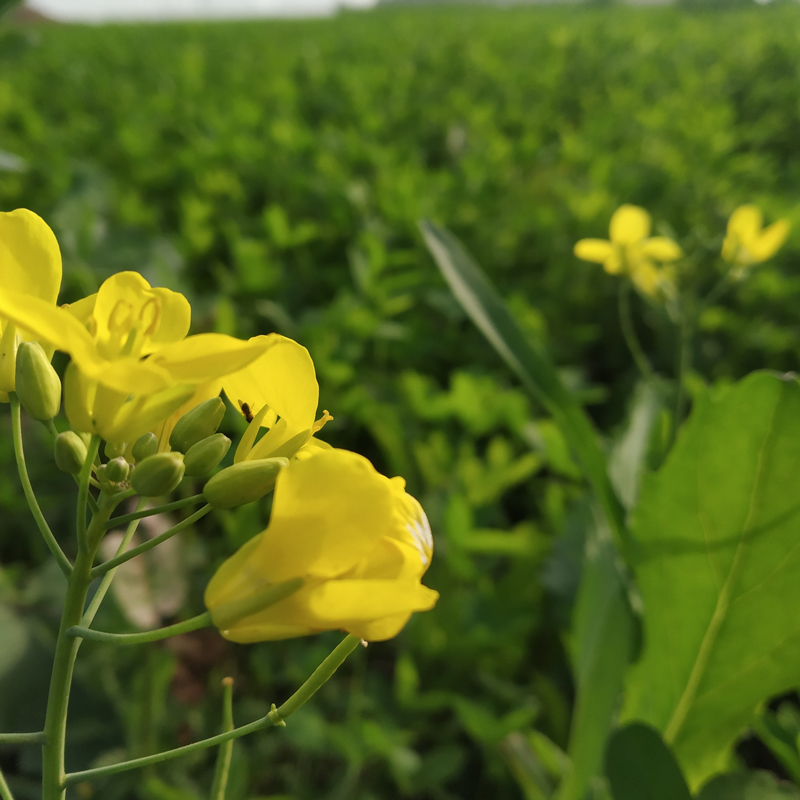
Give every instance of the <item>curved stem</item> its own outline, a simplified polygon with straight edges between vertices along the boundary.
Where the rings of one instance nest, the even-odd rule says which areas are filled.
[[[209,611],[182,622],[154,630],[127,634],[117,634],[94,630],[77,625],[71,627],[66,631],[67,637],[125,645],[146,643],[158,641],[178,635],[214,625]]]
[[[162,543],[200,519],[212,510],[211,505],[207,505],[167,531],[125,552],[123,545],[116,556],[92,569],[92,577],[96,578],[118,567],[122,564]],[[126,515],[128,519],[133,518],[130,523],[134,528],[143,515],[132,514]],[[131,539],[123,540],[125,548]],[[120,516],[120,520],[125,518]]]
[[[45,735],[43,731],[37,732],[11,733],[0,733],[0,745],[31,744],[44,744],[45,740]]]
[[[335,672],[359,643],[359,638],[349,634],[321,664],[303,685],[279,708],[271,710],[265,717],[248,724],[195,743],[156,754],[116,764],[67,774],[62,782],[64,787],[83,781],[114,774],[133,769],[152,765],[208,748],[272,726],[279,725],[310,698]]]
[[[651,382],[655,376],[654,371],[645,353],[637,336],[633,322],[630,304],[631,287],[629,281],[621,281],[619,287],[619,313],[621,329],[627,346],[642,376],[646,381]]]
[[[72,571],[72,565],[55,538],[38,504],[27,470],[23,446],[20,407],[20,403],[16,393],[11,392],[9,396],[11,407],[13,445],[20,478],[27,503],[48,548],[64,574],[68,577]]]
[[[0,769],[0,797],[3,800],[14,800],[13,796],[9,787]]]
[[[89,483],[92,472],[92,466],[99,449],[100,437],[94,433],[87,448],[87,455],[81,470],[80,475],[76,516],[76,523],[79,551],[86,551],[90,549],[90,544],[87,538],[86,505],[89,494]],[[95,516],[93,520],[99,518]]]
[[[200,502],[204,500],[204,495],[201,493],[191,497],[153,508],[142,510],[138,510],[133,513],[110,519],[106,525],[107,528],[115,527],[136,520],[146,517],[182,508],[186,506]]]
[[[211,800],[225,800],[233,749],[233,740],[229,740],[220,746],[218,754],[211,794]],[[232,700],[233,696],[233,678],[227,677],[222,680],[223,692],[223,709],[222,732],[232,732],[235,728],[233,718]]]

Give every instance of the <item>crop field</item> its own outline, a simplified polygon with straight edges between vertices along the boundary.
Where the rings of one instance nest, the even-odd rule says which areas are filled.
[[[284,728],[237,741],[227,800],[539,800],[530,759],[568,747],[575,694],[570,629],[582,563],[583,521],[591,513],[582,472],[548,409],[525,392],[451,295],[424,243],[418,221],[427,218],[456,234],[497,285],[529,343],[549,351],[565,384],[603,434],[603,449],[624,425],[638,376],[619,325],[616,280],[572,253],[578,239],[606,237],[612,212],[625,202],[647,208],[657,233],[680,242],[703,287],[715,282],[699,265],[718,256],[728,218],[737,206],[754,202],[769,221],[785,217],[794,228],[782,250],[699,315],[695,356],[685,382],[692,397],[728,385],[757,368],[789,373],[800,365],[800,7],[775,5],[711,11],[643,7],[386,8],[316,20],[83,27],[55,24],[0,26],[0,210],[28,207],[44,217],[58,237],[64,261],[63,303],[91,294],[113,271],[138,270],[152,283],[183,292],[193,304],[192,330],[248,337],[276,330],[309,348],[321,387],[320,407],[334,415],[320,437],[368,456],[384,475],[402,475],[430,518],[436,553],[425,581],[442,595],[434,611],[415,615],[399,637],[361,649]],[[336,634],[241,646],[200,631],[138,650],[85,644],[75,679],[66,767],[78,770],[191,742],[218,731],[223,676],[234,676],[237,723],[261,717],[306,678],[337,641]],[[17,483],[8,415],[0,413],[0,731],[35,730],[42,722],[59,610],[60,575],[37,536]],[[268,500],[203,519],[120,581],[96,619],[99,630],[127,631],[159,626],[198,613],[205,585],[222,560],[264,527]],[[214,764],[206,752],[72,790],[74,798],[196,800],[207,797]],[[73,511],[62,498],[71,481],[46,460],[47,433],[32,424],[25,430],[40,503],[54,528],[70,529]],[[659,308],[635,295],[632,316],[655,372],[674,378],[679,355]],[[37,748],[0,747],[0,761],[18,800],[37,799]],[[766,746],[747,733],[730,759],[796,779]],[[230,409],[222,430],[241,431],[241,419]]]

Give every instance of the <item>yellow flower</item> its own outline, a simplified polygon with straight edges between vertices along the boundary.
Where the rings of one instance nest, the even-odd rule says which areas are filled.
[[[722,258],[733,266],[737,277],[742,277],[749,266],[768,260],[777,252],[786,240],[790,227],[787,220],[781,219],[766,228],[762,228],[763,222],[762,214],[759,208],[753,205],[742,205],[732,213],[727,226],[727,232],[721,252]]]
[[[2,268],[2,288],[27,296],[36,298],[54,307],[60,289],[62,274],[61,255],[56,238],[49,226],[36,214],[26,209],[18,209],[12,212],[0,213],[0,264]],[[3,315],[0,320],[0,401],[8,402],[8,393],[15,390],[16,349],[19,341],[34,340],[38,338],[34,332],[18,329],[16,325]]]
[[[349,451],[330,449],[291,461],[278,475],[270,524],[266,530],[248,542],[219,568],[206,589],[205,602],[212,614],[227,603],[249,597],[273,585],[295,578],[304,578],[303,588],[283,601],[235,622],[221,633],[231,641],[248,642],[289,638],[335,629],[344,630],[371,642],[396,636],[414,612],[433,608],[439,594],[420,584],[434,549],[428,521],[419,503],[405,491],[402,478],[389,479],[377,473],[367,459]]]
[[[612,275],[627,274],[641,292],[651,297],[661,294],[671,294],[674,290],[674,273],[672,269],[661,265],[679,259],[682,255],[682,250],[674,241],[666,237],[650,237],[651,221],[649,214],[641,207],[625,204],[616,210],[610,221],[610,240],[594,239],[583,239],[576,243],[574,250],[576,256],[584,260],[602,264],[606,272]]]
[[[131,441],[159,424],[193,395],[197,386],[242,368],[262,353],[263,346],[219,334],[203,334],[185,338],[190,324],[190,306],[183,296],[168,290],[152,288],[138,273],[124,272],[108,278],[96,294],[67,308],[59,308],[40,299],[0,287],[0,314],[72,357],[64,381],[65,409],[75,430],[97,433],[111,442]]]
[[[328,446],[312,437],[332,418],[326,410],[320,420],[315,420],[319,397],[319,390],[313,362],[306,348],[292,340],[277,334],[253,337],[250,342],[264,347],[263,354],[246,367],[223,378],[222,385],[226,395],[251,421],[236,451],[234,462],[275,457],[293,457],[302,449],[308,450]],[[262,426],[269,429],[257,442],[256,438]]]

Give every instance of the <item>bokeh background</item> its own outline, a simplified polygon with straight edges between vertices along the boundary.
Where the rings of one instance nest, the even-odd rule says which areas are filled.
[[[276,330],[307,345],[317,365],[322,407],[335,415],[323,438],[369,456],[383,473],[403,475],[430,515],[437,551],[425,582],[442,593],[436,610],[415,617],[397,639],[359,651],[287,727],[237,741],[229,800],[534,799],[526,769],[539,732],[565,746],[573,692],[567,652],[571,604],[580,575],[582,485],[557,428],[517,386],[450,296],[420,238],[417,219],[430,217],[458,234],[501,288],[527,335],[549,348],[574,391],[606,434],[619,426],[636,377],[617,326],[614,279],[571,255],[577,238],[606,235],[609,216],[624,201],[647,206],[661,230],[703,257],[718,252],[727,216],[741,202],[757,202],[770,220],[785,215],[800,229],[800,8],[796,5],[690,1],[668,8],[598,4],[505,7],[390,3],[320,18],[88,26],[55,22],[19,8],[0,22],[0,209],[28,206],[56,230],[64,258],[63,302],[91,293],[112,272],[128,268],[190,297],[194,330],[249,336]],[[191,742],[219,729],[222,676],[236,677],[236,722],[255,720],[299,685],[338,640],[338,636],[239,647],[205,630],[139,649],[87,644],[81,649],[70,718],[69,770]],[[32,730],[41,724],[62,586],[21,497],[13,463],[8,413],[0,418],[0,730]],[[777,258],[703,316],[695,379],[726,382],[756,368],[797,369],[800,353],[798,240],[795,235]],[[105,631],[153,627],[201,612],[203,587],[220,561],[262,528],[270,512],[267,504],[213,515],[126,571],[95,623]],[[192,800],[208,797],[214,754],[207,753],[76,789],[73,798]],[[52,465],[46,432],[30,424],[25,433],[34,482],[46,513],[70,552],[73,487]],[[37,748],[0,749],[0,760],[19,799],[36,800]],[[652,308],[639,303],[636,322],[659,370],[672,374],[675,345]],[[742,756],[771,765],[751,742]],[[232,411],[224,429],[240,431]]]

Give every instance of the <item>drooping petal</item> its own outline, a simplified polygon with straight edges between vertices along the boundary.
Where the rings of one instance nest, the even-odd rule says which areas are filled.
[[[612,216],[610,223],[610,238],[612,242],[620,244],[632,244],[648,237],[651,225],[650,216],[646,210],[635,205],[625,204],[617,209]]]
[[[750,250],[754,262],[761,262],[769,259],[781,248],[789,234],[790,226],[787,220],[781,219],[766,228],[751,245]]]
[[[28,209],[18,209],[11,212],[0,213],[0,264],[2,268],[2,289],[36,297],[52,305],[56,302],[60,289],[62,274],[62,263],[60,251],[55,235],[43,219]]]
[[[574,244],[574,253],[579,259],[602,264],[613,255],[614,247],[610,241],[601,239],[583,239]]]
[[[668,262],[676,260],[682,257],[683,251],[677,243],[667,237],[652,237],[643,242],[641,248],[641,252],[646,256],[660,262]]]

